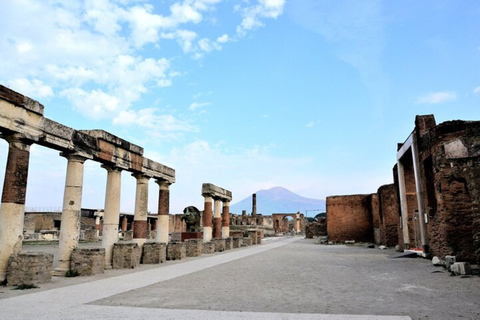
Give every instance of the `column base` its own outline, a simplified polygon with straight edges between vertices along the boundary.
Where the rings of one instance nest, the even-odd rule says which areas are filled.
[[[67,272],[69,271],[69,269],[57,267],[57,268],[54,269],[52,275],[56,277],[65,277]]]

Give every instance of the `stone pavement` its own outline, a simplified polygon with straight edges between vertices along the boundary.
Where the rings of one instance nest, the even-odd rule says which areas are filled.
[[[3,319],[231,319],[432,319],[480,318],[478,299],[480,277],[463,279],[438,272],[429,261],[420,259],[387,259],[388,252],[374,249],[365,249],[356,247],[315,245],[314,240],[297,238],[268,238],[264,244],[225,252],[161,264],[145,269],[124,271],[129,273],[111,276],[122,271],[112,270],[106,272],[104,278],[96,277],[56,278],[52,284],[40,285],[41,289],[31,289],[16,297],[9,294],[10,288],[0,288],[0,314]]]

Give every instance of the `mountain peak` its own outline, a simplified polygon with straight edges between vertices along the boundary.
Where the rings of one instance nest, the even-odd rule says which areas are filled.
[[[309,211],[315,210],[320,212],[325,211],[325,200],[313,199],[306,198],[296,194],[293,192],[281,186],[277,186],[266,190],[260,190],[256,192],[257,206],[257,213],[265,215],[270,215],[273,213],[291,213],[300,212],[304,213],[308,210]],[[230,206],[230,212],[237,214],[241,214],[242,210],[246,210],[247,214],[251,214],[252,208],[252,195],[235,204]]]

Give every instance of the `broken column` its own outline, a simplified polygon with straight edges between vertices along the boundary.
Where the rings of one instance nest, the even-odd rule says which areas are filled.
[[[222,221],[222,238],[227,238],[229,237],[230,229],[229,227],[230,223],[229,204],[229,201],[227,200],[223,202]]]
[[[222,234],[222,220],[220,208],[221,207],[221,203],[220,199],[215,199],[214,202],[214,210],[213,229],[213,238],[221,238]]]
[[[132,174],[136,179],[136,195],[135,206],[133,230],[133,239],[139,246],[141,249],[147,238],[147,224],[148,202],[148,186],[149,178],[142,174]]]
[[[204,202],[203,225],[203,238],[204,242],[210,242],[212,239],[212,204],[213,200],[211,196],[203,196],[205,197]]]
[[[118,232],[120,208],[121,177],[121,169],[113,166],[103,165],[102,167],[107,170],[107,182],[105,200],[105,204],[103,225],[102,246],[105,250],[105,254],[106,268],[110,270],[112,266],[113,246],[118,240]]]
[[[30,146],[32,142],[24,139],[19,134],[5,137],[9,144],[9,148],[5,174],[0,212],[0,282],[5,279],[10,255],[17,254],[21,251],[23,236],[23,230],[27,181],[29,164]]]
[[[59,276],[65,276],[66,272],[70,270],[71,265],[70,261],[72,252],[78,245],[80,233],[81,205],[84,167],[85,157],[78,154],[72,154],[60,153],[68,160],[62,212],[61,219],[61,225],[59,241],[58,262],[57,266],[54,271],[54,275]]]
[[[170,196],[169,193],[169,189],[170,183],[165,180],[156,180],[156,181],[160,188],[159,192],[158,211],[158,226],[156,238],[156,242],[163,243],[169,243],[169,200]]]

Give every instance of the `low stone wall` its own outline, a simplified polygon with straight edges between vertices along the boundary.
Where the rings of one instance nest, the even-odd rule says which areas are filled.
[[[184,242],[169,242],[167,246],[167,260],[180,260],[186,257],[186,247]]]
[[[105,267],[105,248],[77,248],[72,251],[70,269],[75,272],[80,276],[89,276],[97,274],[104,273]]]
[[[215,245],[215,252],[221,252],[225,251],[225,239],[213,239],[212,241]]]
[[[256,245],[258,241],[258,232],[255,230],[248,230],[248,237],[252,239],[251,244],[248,245]]]
[[[186,251],[186,256],[189,257],[193,257],[200,256],[203,252],[203,240],[201,239],[189,239],[185,241]]]
[[[166,259],[166,244],[162,243],[150,242],[148,242],[143,244],[143,250],[142,263],[145,264],[156,264],[163,263]]]
[[[239,248],[243,246],[243,238],[241,237],[233,237],[233,248]]]
[[[213,254],[215,251],[215,243],[213,242],[207,242],[203,244],[203,253],[206,254]]]
[[[250,237],[244,237],[242,243],[242,247],[245,246],[251,246],[253,243],[253,239]]]
[[[225,238],[225,250],[232,250],[233,248],[233,238],[229,237],[227,238]]]
[[[33,285],[41,283],[46,283],[51,280],[53,271],[53,254],[34,252],[20,252],[19,254],[11,256],[9,260],[6,277],[7,283],[9,285],[15,286],[26,285]]]
[[[141,256],[140,248],[137,243],[115,243],[113,247],[113,256],[112,269],[132,269],[139,265]]]

